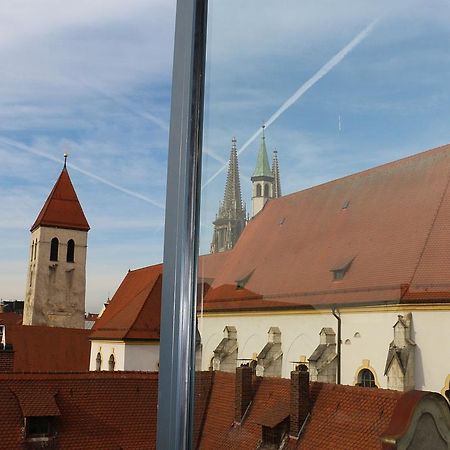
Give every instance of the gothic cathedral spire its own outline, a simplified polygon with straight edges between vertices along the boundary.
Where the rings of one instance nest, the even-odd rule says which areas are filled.
[[[242,201],[239,172],[237,152],[236,139],[233,138],[229,161],[228,172],[223,201],[220,205],[218,213],[214,222],[214,228],[213,239],[211,245],[211,253],[215,253],[225,251],[233,248],[246,224],[246,212],[245,207]]]
[[[272,174],[274,178],[273,187],[273,198],[277,198],[282,196],[281,187],[280,175],[279,168],[277,152],[276,150],[273,151],[272,164]]]
[[[69,176],[65,161],[63,169],[51,192],[31,229],[31,245],[27,284],[26,289],[23,321],[23,325],[39,325],[74,328],[84,328],[85,298],[85,281],[87,238],[87,234],[90,228],[82,209]]]

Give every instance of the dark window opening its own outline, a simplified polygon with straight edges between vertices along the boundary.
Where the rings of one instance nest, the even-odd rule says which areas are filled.
[[[51,240],[50,257],[50,261],[58,261],[59,240],[56,237]]]
[[[26,425],[25,430],[26,438],[46,438],[53,436],[54,432],[54,417],[48,416],[44,416],[42,417],[28,417],[25,419]]]
[[[264,184],[264,197],[269,197],[269,186],[268,184]]]
[[[69,262],[74,262],[74,256],[75,244],[73,239],[70,239],[67,243],[67,254],[66,261]]]
[[[109,371],[114,371],[115,365],[115,359],[113,354],[112,353],[109,359],[108,366],[109,364]]]
[[[375,378],[374,375],[371,370],[367,369],[363,369],[359,372],[358,377],[358,385],[364,387],[370,387],[372,388],[377,387],[375,382]]]
[[[97,353],[96,362],[96,371],[100,371],[101,370],[102,358],[100,352]]]
[[[261,187],[260,183],[259,185],[258,183],[256,186],[256,197],[261,197],[262,192]]]

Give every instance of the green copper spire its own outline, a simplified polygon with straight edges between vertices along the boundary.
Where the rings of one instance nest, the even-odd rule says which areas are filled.
[[[255,169],[252,177],[257,177],[261,176],[273,178],[273,175],[269,163],[266,146],[265,140],[265,136],[264,131],[265,127],[263,124],[262,130],[262,134],[260,146]]]

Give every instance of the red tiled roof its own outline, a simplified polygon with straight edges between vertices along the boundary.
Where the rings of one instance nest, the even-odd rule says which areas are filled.
[[[250,221],[233,250],[229,252],[205,298],[205,311],[239,309],[252,303],[254,308],[263,308],[266,302],[283,302],[299,306],[399,302],[402,298],[402,285],[409,285],[410,292],[423,293],[450,291],[450,261],[446,252],[450,245],[450,144],[442,147],[276,199],[269,201],[262,212]],[[331,270],[343,261],[349,261],[353,262],[342,280],[334,281]],[[251,273],[245,287],[250,294],[246,296],[236,286],[236,282]],[[348,201],[348,208],[342,206]]]
[[[146,372],[86,372],[88,373],[20,374],[0,374],[0,448],[7,450],[21,448],[23,420],[24,415],[36,416],[60,414],[57,424],[56,448],[67,449],[100,450],[122,449],[131,450],[147,450],[156,448],[156,429],[158,386],[158,374]],[[197,440],[202,428],[204,414],[209,404],[209,395],[213,373],[203,372],[196,375],[196,406],[194,426],[194,443]],[[49,399],[53,394],[54,404]]]
[[[22,316],[23,315],[12,312],[0,312],[0,325],[17,325],[22,323]]]
[[[158,374],[145,372],[88,372],[84,373],[24,374],[0,374],[0,448],[11,449],[21,447],[23,415],[51,415],[60,413],[57,424],[57,448],[79,448],[85,450],[108,450],[117,448],[142,450],[155,448],[158,384]],[[299,440],[289,439],[288,449],[348,450],[354,448],[381,449],[381,437],[400,437],[407,432],[415,409],[422,399],[428,398],[443,405],[444,420],[450,416],[450,411],[443,397],[438,394],[414,391],[406,393],[381,389],[310,383],[311,413]],[[235,375],[221,372],[197,372],[196,377],[194,435],[194,445],[201,449],[257,449],[261,439],[261,421],[270,426],[283,419],[289,410],[290,379],[266,378],[258,380],[254,397],[247,414],[241,424],[234,423]],[[276,418],[265,421],[271,411]]]
[[[297,446],[291,448],[306,449],[318,448],[325,450],[347,450],[351,448],[372,449],[381,449],[381,443],[380,438],[392,419],[395,406],[404,393],[400,392],[382,389],[318,383],[312,383],[311,395],[313,405],[311,415],[302,434]]]
[[[347,450],[351,448],[381,449],[380,438],[392,419],[394,410],[403,393],[397,391],[318,383],[311,383],[311,398],[312,408],[311,415],[299,440],[290,440],[289,449]],[[247,449],[256,448],[261,438],[261,424],[268,426],[275,425],[289,415],[290,380],[278,378],[263,378],[260,382],[248,413],[241,425],[234,424],[234,400],[235,378],[234,374],[215,372],[210,402],[204,425],[199,449]]]
[[[13,391],[34,388],[29,395],[35,406],[45,410],[48,396],[41,394],[50,391],[56,391],[55,402],[62,415],[58,418],[56,443],[60,449],[107,450],[122,448],[129,450],[155,449],[158,379],[155,373],[99,372],[92,372],[81,374],[0,374],[0,448],[9,449],[21,448],[23,420],[23,412]]]
[[[14,352],[14,372],[37,372],[64,371],[87,371],[89,367],[90,346],[89,335],[90,331],[81,329],[58,328],[41,326],[10,325],[6,325],[6,343],[12,344]]]
[[[88,231],[90,228],[79,201],[71,181],[66,167],[64,167],[50,194],[45,203],[36,220],[32,226],[31,231],[40,226],[44,226],[73,229],[77,230]]]
[[[48,386],[40,387],[38,396],[36,393],[36,388],[32,383],[16,385],[12,383],[10,388],[18,400],[24,417],[35,416],[33,417],[52,416],[60,416],[60,411],[55,401],[56,390]]]
[[[159,340],[160,324],[161,298],[162,264],[129,271],[103,313],[97,320],[92,330],[91,339],[144,339]]]

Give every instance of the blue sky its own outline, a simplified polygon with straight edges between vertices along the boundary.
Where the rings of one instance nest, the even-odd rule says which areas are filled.
[[[162,260],[166,167],[175,2],[164,0],[94,0],[65,4],[53,0],[27,1],[0,11],[0,60],[0,200],[3,214],[0,219],[0,298],[23,298],[29,247],[29,229],[61,170],[64,150],[69,153],[69,170],[90,224],[87,277],[87,309],[97,311],[108,296],[112,295],[128,269],[155,263]],[[282,3],[257,0],[210,1],[206,96],[204,182],[217,172],[228,157],[232,136],[238,137],[238,150],[279,107],[370,24],[377,21],[357,45],[267,128],[268,149],[278,148],[283,192],[288,193],[433,147],[450,142],[450,21],[450,5],[444,0],[390,2],[286,0]],[[225,170],[203,189],[201,250],[207,253],[212,233],[211,224],[224,191]],[[244,198],[250,210],[250,186],[248,178],[254,168],[258,138],[240,154],[241,181]]]

